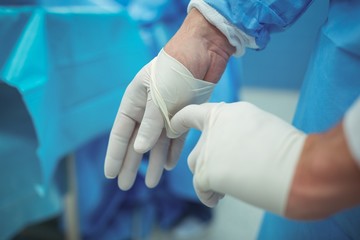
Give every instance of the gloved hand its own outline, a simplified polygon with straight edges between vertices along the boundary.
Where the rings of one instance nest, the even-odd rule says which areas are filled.
[[[184,133],[190,128],[196,128],[202,131],[200,139],[188,158],[188,164],[194,175],[193,182],[197,193],[201,201],[209,207],[215,206],[225,193],[251,204],[281,215],[285,210],[289,191],[297,162],[300,156],[306,135],[272,114],[266,112],[249,103],[243,102],[230,104],[216,104],[208,103],[200,105],[190,105],[179,111],[171,120],[171,125],[179,134]]]
[[[175,59],[170,56],[162,49],[158,56],[141,69],[127,88],[118,111],[110,136],[105,162],[105,177],[112,178],[118,177],[118,185],[123,190],[127,190],[133,185],[141,159],[143,154],[151,149],[148,169],[146,175],[146,183],[148,187],[153,187],[157,185],[162,174],[163,168],[171,169],[175,164],[180,155],[185,136],[175,135],[171,129],[169,123],[171,117],[179,110],[185,106],[194,103],[199,104],[208,100],[215,84],[199,80],[194,78],[190,71]],[[175,139],[169,139],[166,135],[164,128],[166,126],[167,134]]]

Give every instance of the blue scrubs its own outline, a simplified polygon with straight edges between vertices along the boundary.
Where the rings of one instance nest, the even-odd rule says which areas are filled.
[[[308,133],[326,131],[340,121],[348,108],[360,94],[360,2],[355,0],[343,1],[330,1],[330,8],[327,22],[322,28],[319,34],[316,49],[311,59],[302,89],[294,121],[296,127]],[[207,2],[220,12],[230,21],[248,34],[254,36],[260,48],[264,47],[270,38],[269,34],[292,24],[309,5],[309,1],[268,1],[249,1],[245,3],[238,1],[223,1],[207,0]],[[292,221],[266,212],[258,238],[267,239],[360,239],[360,207],[344,211],[322,221]]]

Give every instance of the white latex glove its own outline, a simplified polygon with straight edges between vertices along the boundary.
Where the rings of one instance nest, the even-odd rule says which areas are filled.
[[[149,163],[145,181],[148,187],[155,187],[158,183],[164,168],[171,169],[175,164],[180,155],[185,136],[175,135],[169,127],[170,118],[179,110],[185,106],[194,103],[202,103],[208,100],[215,84],[199,80],[194,78],[190,71],[179,62],[161,50],[158,56],[141,69],[127,88],[119,108],[110,136],[105,162],[105,177],[112,178],[118,177],[118,184],[121,190],[127,190],[133,185],[143,154],[151,149]],[[164,127],[166,127],[168,136],[174,137],[180,137],[172,140],[165,135]]]
[[[172,128],[179,133],[184,133],[190,128],[197,128],[203,132],[196,146],[189,156],[188,161],[189,166],[194,175],[193,182],[197,193],[201,201],[209,207],[215,206],[225,193],[251,204],[281,215],[285,210],[288,196],[295,168],[301,153],[306,135],[272,114],[266,112],[249,103],[243,102],[229,104],[214,104],[208,103],[200,105],[193,105],[186,107],[180,111],[171,119]]]

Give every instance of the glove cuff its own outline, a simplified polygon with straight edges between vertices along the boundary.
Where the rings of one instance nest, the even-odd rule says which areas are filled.
[[[358,97],[358,98],[352,106],[347,112],[345,116],[344,123],[344,130],[349,148],[353,156],[356,160],[360,168],[360,97]]]
[[[152,99],[159,108],[165,120],[165,125],[168,138],[176,138],[181,135],[172,129],[170,122],[171,117],[182,108],[190,104],[200,104],[208,101],[215,85],[214,83],[208,82],[194,78],[190,71],[182,64],[174,58],[168,55],[162,48],[156,59],[152,64],[151,68],[150,87],[150,91]]]

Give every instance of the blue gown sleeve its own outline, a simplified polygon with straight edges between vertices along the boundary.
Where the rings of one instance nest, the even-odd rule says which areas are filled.
[[[254,37],[257,45],[260,49],[264,48],[270,39],[270,33],[283,30],[289,26],[299,18],[311,4],[312,0],[250,0],[246,1],[242,0],[205,0],[205,2],[215,9],[231,23],[248,35]]]

